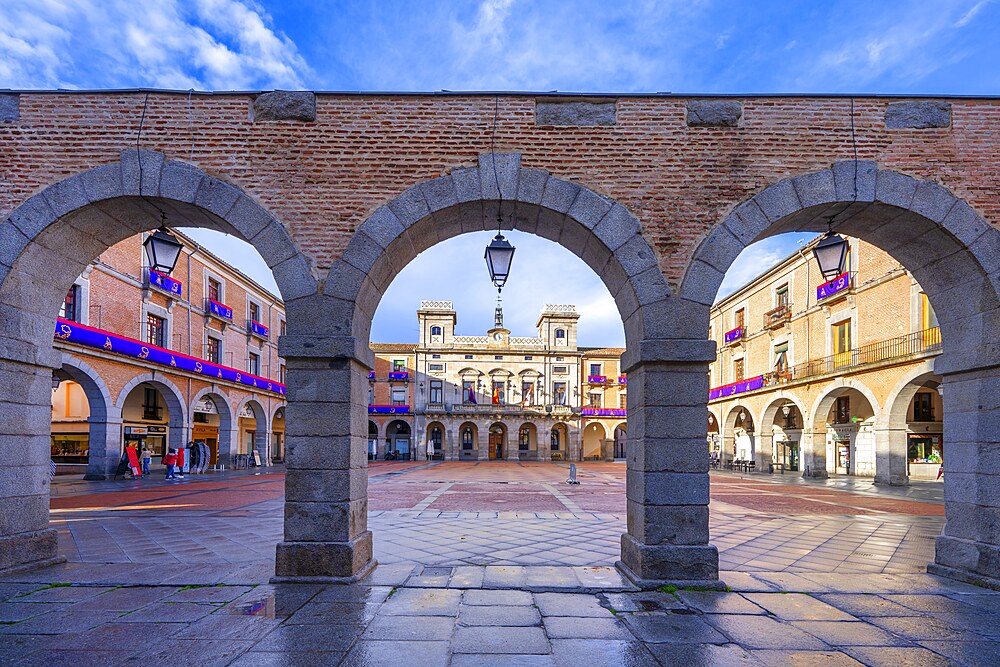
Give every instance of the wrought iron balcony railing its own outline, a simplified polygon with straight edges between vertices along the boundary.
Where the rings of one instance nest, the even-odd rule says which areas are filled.
[[[764,329],[774,329],[779,328],[789,321],[791,317],[791,308],[789,304],[784,304],[764,313],[763,323]]]

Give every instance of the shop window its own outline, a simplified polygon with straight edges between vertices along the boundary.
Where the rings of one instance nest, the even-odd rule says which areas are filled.
[[[247,372],[253,375],[260,375],[260,355],[253,353],[248,353],[248,357]]]
[[[146,340],[148,344],[160,347],[166,347],[165,343],[166,333],[166,319],[147,313]]]
[[[463,381],[462,385],[463,389],[463,404],[477,404],[475,393],[475,382],[471,381]]]
[[[915,394],[914,398],[913,421],[934,421],[933,406],[933,394],[924,392]]]
[[[530,437],[531,429],[525,426],[519,429],[518,440],[518,447],[519,451],[529,451],[530,447]]]
[[[143,401],[142,405],[143,415],[143,420],[154,420],[159,421],[161,418],[161,409],[158,402],[158,393],[155,388],[145,387],[143,394]]]
[[[439,404],[443,403],[443,382],[440,380],[432,380],[430,383],[430,393],[429,402],[432,404]]]
[[[407,404],[407,390],[404,388],[394,388],[391,395],[392,399],[392,405],[398,406]]]
[[[841,396],[836,399],[835,408],[835,423],[848,423],[851,421],[850,398],[849,396]]]
[[[474,446],[474,436],[473,431],[471,427],[467,427],[462,430],[462,450],[472,450]]]
[[[60,309],[59,316],[64,319],[76,322],[80,321],[79,303],[80,289],[79,285],[72,285],[68,291],[64,301]]]
[[[220,282],[212,278],[208,278],[208,299],[218,302],[222,302],[222,286]]]
[[[734,382],[738,382],[743,380],[745,376],[745,363],[743,358],[734,360]]]
[[[212,337],[208,337],[206,345],[206,359],[213,363],[218,364],[222,364],[222,340]]]
[[[555,382],[553,385],[553,403],[556,405],[566,405],[566,382]]]

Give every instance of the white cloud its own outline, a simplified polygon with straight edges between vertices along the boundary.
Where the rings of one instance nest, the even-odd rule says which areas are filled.
[[[125,0],[77,0],[71,3],[54,0],[8,0],[0,5],[0,87],[21,88],[52,88],[149,87],[211,89],[302,88],[310,69],[292,41],[272,27],[270,17],[258,6],[242,0],[162,0],[156,3]]]

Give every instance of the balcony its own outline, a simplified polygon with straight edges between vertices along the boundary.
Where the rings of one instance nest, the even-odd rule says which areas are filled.
[[[514,414],[520,414],[532,416],[543,416],[548,415],[558,417],[569,417],[575,413],[572,407],[559,405],[531,405],[523,406],[519,404],[506,404],[500,405],[488,403],[489,404],[429,404],[424,407],[424,411],[429,414],[458,414],[481,415]]]
[[[772,330],[780,328],[790,321],[791,315],[791,308],[789,304],[783,304],[775,308],[766,312],[763,319],[763,325],[765,329]]]
[[[623,408],[608,408],[586,407],[582,409],[582,415],[585,417],[627,417],[627,411]]]
[[[725,333],[724,338],[724,345],[734,345],[741,342],[745,335],[745,327],[741,325]]]
[[[262,340],[267,340],[269,337],[269,327],[266,326],[252,319],[248,321],[248,330],[251,335]]]
[[[209,316],[217,319],[227,324],[231,324],[233,319],[233,309],[227,305],[211,299],[207,299],[206,308],[205,307],[206,312]]]

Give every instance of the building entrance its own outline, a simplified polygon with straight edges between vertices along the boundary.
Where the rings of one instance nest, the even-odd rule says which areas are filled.
[[[488,458],[491,460],[502,460],[504,457],[504,430],[502,426],[498,425],[490,427],[488,445]]]

